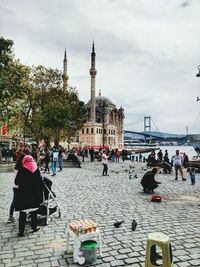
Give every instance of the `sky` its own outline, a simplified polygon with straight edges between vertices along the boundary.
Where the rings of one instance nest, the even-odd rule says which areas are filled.
[[[144,117],[150,115],[152,130],[170,133],[200,133],[200,101],[196,101],[198,95],[200,98],[200,78],[196,77],[198,64],[200,66],[200,0],[194,0],[0,0],[0,36],[14,41],[14,54],[24,64],[31,66],[41,65],[52,68],[63,69],[63,59],[65,47],[67,52],[68,65],[69,85],[77,88],[81,100],[87,103],[90,97],[90,75],[92,43],[95,42],[96,62],[96,96],[101,89],[101,95],[108,97],[118,108],[123,107],[125,112],[125,130],[144,131]]]

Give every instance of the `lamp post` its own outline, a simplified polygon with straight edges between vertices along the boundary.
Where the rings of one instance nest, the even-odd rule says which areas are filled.
[[[196,77],[200,77],[200,65],[196,68],[198,69],[198,74],[197,72]]]
[[[198,69],[198,74],[197,72],[196,77],[200,77],[200,65],[196,68]],[[200,101],[200,99],[197,95],[197,102]]]

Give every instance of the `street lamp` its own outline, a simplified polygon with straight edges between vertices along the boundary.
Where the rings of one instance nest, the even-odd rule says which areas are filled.
[[[198,69],[198,74],[197,72],[196,77],[200,77],[200,65],[196,68]]]
[[[200,77],[200,65],[196,68],[198,69],[198,74],[197,72],[196,77]],[[200,99],[197,95],[197,102],[200,101]]]

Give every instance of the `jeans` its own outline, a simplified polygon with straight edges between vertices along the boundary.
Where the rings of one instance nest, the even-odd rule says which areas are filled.
[[[58,158],[59,168],[61,172],[63,169],[63,158],[61,157]]]
[[[13,217],[14,211],[15,211],[16,199],[17,190],[19,190],[17,188],[13,188],[13,198],[12,202],[10,206],[9,216],[12,217]]]
[[[103,175],[102,173],[103,176],[107,175],[107,172],[108,168],[107,164],[102,163],[103,165]]]
[[[52,173],[55,174],[56,174],[56,161],[53,161],[51,164]]]

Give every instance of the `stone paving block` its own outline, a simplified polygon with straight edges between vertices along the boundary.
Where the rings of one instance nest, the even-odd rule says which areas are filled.
[[[192,254],[190,255],[191,259],[200,259],[200,254]]]
[[[102,260],[104,262],[109,262],[114,260],[116,259],[112,256],[107,256],[109,257],[103,257]]]
[[[195,259],[197,260],[192,260],[188,262],[193,266],[200,266],[200,259]]]
[[[114,267],[117,266],[124,266],[124,261],[122,260],[115,260],[110,262],[110,266]]]
[[[126,264],[130,264],[139,263],[139,262],[138,258],[129,258],[124,260]]]
[[[41,263],[37,263],[39,264],[36,266],[41,267],[51,267],[51,263],[49,262],[45,262]]]
[[[121,255],[117,255],[114,257],[118,260],[123,259],[121,260],[128,258],[128,255],[126,254],[119,254]]]
[[[119,253],[122,254],[127,254],[133,251],[129,248],[126,248],[118,250]]]
[[[188,254],[189,254],[189,253],[182,249],[180,250],[173,250],[173,254],[174,256],[178,256],[183,255],[184,256]]]
[[[178,265],[176,266],[181,267],[191,267],[191,264],[188,262],[180,262],[176,264]]]

